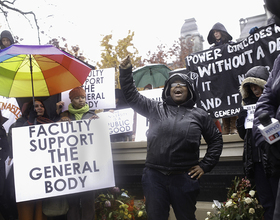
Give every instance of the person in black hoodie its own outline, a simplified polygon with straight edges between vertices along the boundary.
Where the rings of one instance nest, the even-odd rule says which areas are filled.
[[[244,143],[243,162],[245,175],[250,179],[255,181],[256,188],[260,202],[263,207],[265,211],[264,216],[266,220],[272,219],[275,206],[275,200],[277,192],[279,177],[270,177],[271,167],[267,158],[268,156],[264,149],[256,146],[254,140],[252,136],[252,127],[245,129],[245,122],[247,115],[247,109],[242,109],[239,114],[237,121],[237,129],[240,137],[244,139]],[[245,78],[242,82],[240,88],[240,92],[242,96],[242,106],[255,105],[262,94],[264,87],[269,76],[269,72],[267,68],[263,66],[255,66],[248,71],[245,75]]]
[[[132,69],[132,65],[129,56],[120,63],[120,84],[125,97],[130,106],[138,113],[149,119],[149,131],[147,135],[147,156],[142,177],[142,184],[144,195],[146,199],[146,208],[149,220],[167,220],[171,204],[177,219],[184,220],[195,220],[196,201],[199,191],[199,180],[203,174],[212,170],[219,160],[223,145],[222,136],[209,115],[203,109],[194,107],[195,102],[199,99],[195,84],[196,73],[189,72],[185,74],[182,72],[171,75],[165,84],[162,95],[163,102],[152,100],[141,95],[137,90],[133,82]],[[205,156],[199,161],[199,148],[202,134],[208,146]]]
[[[222,45],[228,43],[232,43],[232,37],[227,31],[224,25],[218,22],[217,23],[213,25],[212,29],[209,31],[207,39],[209,44],[212,45],[211,48]]]
[[[0,45],[1,49],[5,49],[5,48],[10,46],[10,45],[14,44],[14,40],[11,33],[9,31],[5,30],[1,32],[0,41]]]
[[[209,32],[207,39],[209,44],[213,46],[209,47],[212,48],[226,44],[232,44],[232,36],[229,34],[224,25],[218,22],[219,23],[214,24],[212,28]],[[232,134],[237,134],[236,123],[237,116],[232,116],[234,117],[222,118],[223,125],[223,129],[222,133],[225,135]],[[216,124],[217,126],[217,121]]]

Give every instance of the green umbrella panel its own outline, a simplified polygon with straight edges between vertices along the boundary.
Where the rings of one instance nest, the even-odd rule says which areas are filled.
[[[147,65],[143,67],[140,67],[134,70],[133,73],[133,78],[135,82],[136,87],[139,88],[144,88],[146,85],[151,84],[153,88],[164,86],[165,82],[169,77],[169,72],[171,71],[166,65],[162,64],[150,64],[152,65]]]

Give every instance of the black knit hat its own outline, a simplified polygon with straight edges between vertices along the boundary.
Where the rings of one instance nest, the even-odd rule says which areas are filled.
[[[263,66],[256,66],[254,67],[253,67],[249,70],[248,71],[245,75],[245,78],[251,77],[263,79],[263,80],[267,81],[267,80],[269,76],[269,72],[267,68]]]

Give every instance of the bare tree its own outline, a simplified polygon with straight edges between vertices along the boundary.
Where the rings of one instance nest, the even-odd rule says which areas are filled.
[[[8,25],[10,28],[8,16],[9,11],[13,11],[23,16],[29,23],[32,28],[32,20],[33,20],[36,26],[37,31],[38,39],[39,44],[41,44],[40,35],[40,28],[38,24],[38,21],[36,15],[33,11],[23,11],[15,7],[14,5],[16,1],[16,0],[11,1],[1,0],[0,1],[0,10],[5,18]]]

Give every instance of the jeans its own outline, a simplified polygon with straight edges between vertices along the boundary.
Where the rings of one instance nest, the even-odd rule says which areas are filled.
[[[262,163],[254,163],[255,174],[254,177],[255,177],[256,189],[260,202],[263,207],[265,211],[264,216],[265,220],[272,220],[275,207],[275,202],[277,193],[279,177],[269,177],[271,178],[266,177]]]
[[[94,220],[95,216],[95,207],[94,209],[95,204],[94,202],[95,192],[93,191],[87,191],[89,192],[84,192],[76,194],[69,195],[67,196],[67,200],[69,205],[69,209],[67,213],[67,220]]]
[[[199,180],[191,179],[187,172],[183,174],[165,175],[158,171],[150,168],[145,167],[143,172],[142,179],[142,183],[145,199],[146,197],[146,208],[148,216],[148,220],[168,220],[170,205],[172,205],[177,220],[195,220],[196,202],[197,197],[199,193]]]

